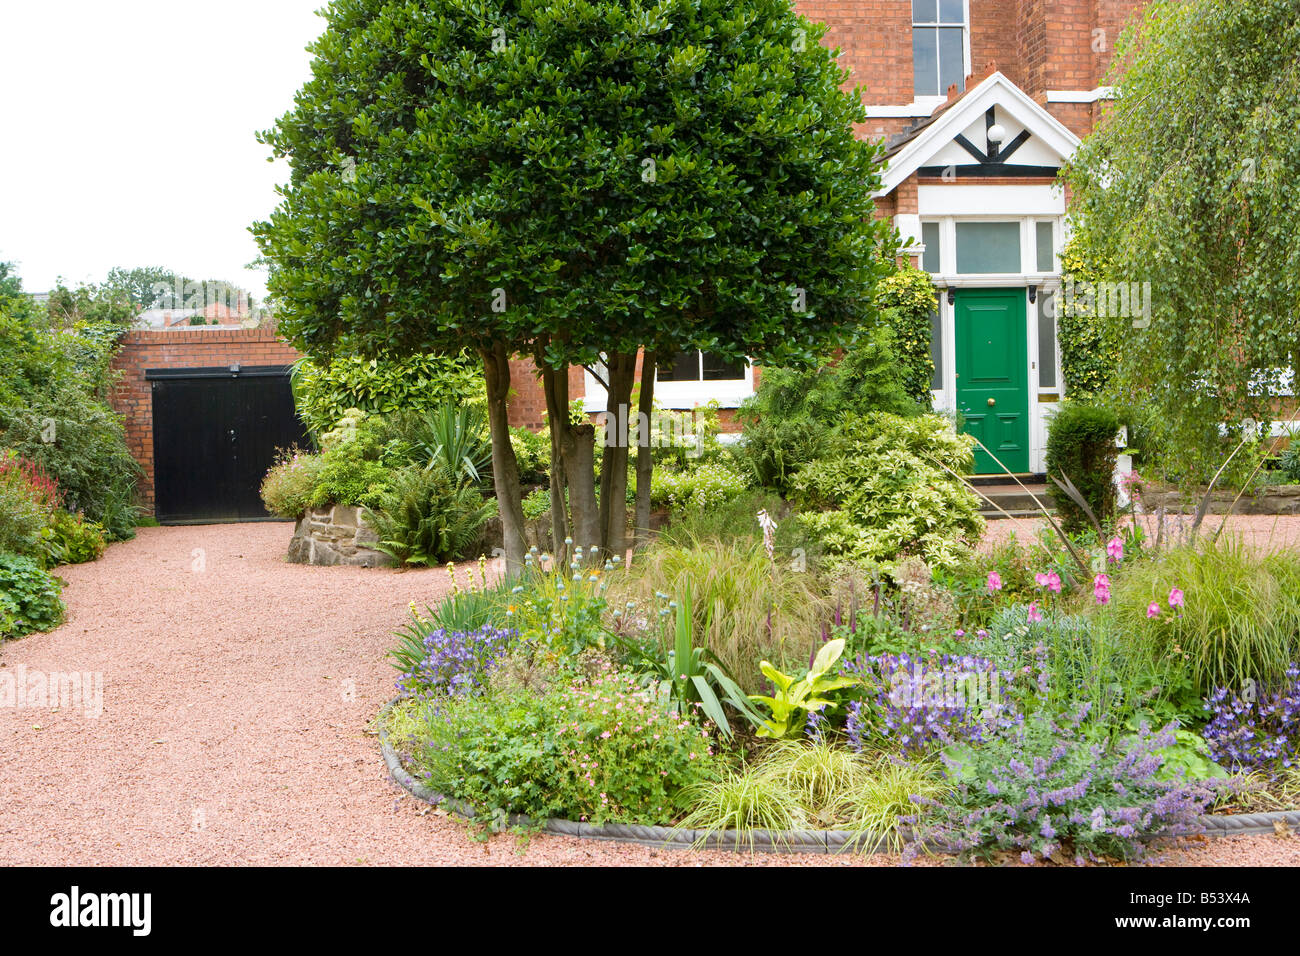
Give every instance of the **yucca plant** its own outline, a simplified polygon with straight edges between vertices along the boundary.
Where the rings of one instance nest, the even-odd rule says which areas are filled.
[[[416,424],[410,436],[413,454],[428,470],[441,466],[460,483],[482,484],[491,477],[491,447],[482,410],[471,406],[441,406]]]
[[[649,653],[638,646],[622,641],[626,649],[633,653],[636,662],[633,666],[652,684],[657,693],[679,712],[687,712],[698,706],[726,737],[731,737],[733,732],[723,705],[724,701],[756,727],[763,719],[724,666],[709,649],[694,645],[694,623],[690,595],[688,591],[676,608],[672,647],[663,658]]]
[[[367,510],[367,518],[380,539],[376,547],[404,564],[435,565],[460,556],[475,541],[493,509],[493,502],[484,500],[475,488],[455,483],[442,466],[428,469],[403,469],[393,473],[388,490],[383,493],[376,507]]]

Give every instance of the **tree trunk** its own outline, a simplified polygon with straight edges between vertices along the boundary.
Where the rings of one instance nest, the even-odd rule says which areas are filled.
[[[608,396],[601,479],[600,506],[603,557],[617,556],[620,561],[625,559],[627,547],[627,513],[626,500],[631,410],[630,405],[635,376],[636,352],[611,354],[607,360]]]
[[[594,475],[594,427],[590,424],[570,425],[568,417],[568,372],[567,368],[545,372],[543,376],[554,455],[557,449],[568,494],[568,504],[572,522],[570,535],[576,547],[582,547],[588,556],[601,545],[600,513],[597,504]],[[557,562],[566,562],[569,556],[556,553]],[[539,359],[539,365],[545,369],[545,364]]]
[[[503,535],[503,548],[508,572],[514,572],[522,568],[526,551],[519,470],[510,437],[506,402],[510,387],[509,355],[502,344],[490,349],[481,350],[487,393],[488,415],[491,440],[494,489],[498,503]]]
[[[551,444],[550,491],[552,538],[552,555],[560,566],[567,564],[569,558],[565,542],[571,535],[565,491],[566,487],[562,450],[559,439],[560,432],[550,425],[564,415],[567,423],[567,373],[562,391],[564,402],[559,401],[561,394],[560,387],[555,381],[557,373],[548,366],[542,365],[543,392],[547,402],[548,432]]]
[[[639,420],[642,424],[638,429],[638,446],[636,468],[635,532],[634,547],[639,549],[648,543],[650,534],[651,490],[653,467],[653,450],[651,446],[651,425],[653,418],[655,374],[657,359],[655,352],[647,350],[643,353],[641,387],[638,406]]]

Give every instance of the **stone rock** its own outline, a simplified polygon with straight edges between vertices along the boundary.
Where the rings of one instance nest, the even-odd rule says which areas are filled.
[[[351,566],[372,568],[394,565],[396,560],[374,548],[379,538],[365,521],[360,509],[349,506],[336,506],[331,508],[314,508],[298,519],[287,553],[287,560],[292,563],[326,566]]]

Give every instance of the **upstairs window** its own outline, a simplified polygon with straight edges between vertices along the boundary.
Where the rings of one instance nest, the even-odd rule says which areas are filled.
[[[956,84],[958,92],[963,92],[966,72],[965,55],[965,0],[912,0],[914,93],[917,97],[946,95],[949,86]]]

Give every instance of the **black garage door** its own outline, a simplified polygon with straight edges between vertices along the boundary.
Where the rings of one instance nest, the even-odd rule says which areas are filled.
[[[193,523],[269,519],[259,495],[260,483],[280,447],[308,446],[308,439],[295,411],[287,366],[146,370],[152,389],[156,516],[161,523]]]

